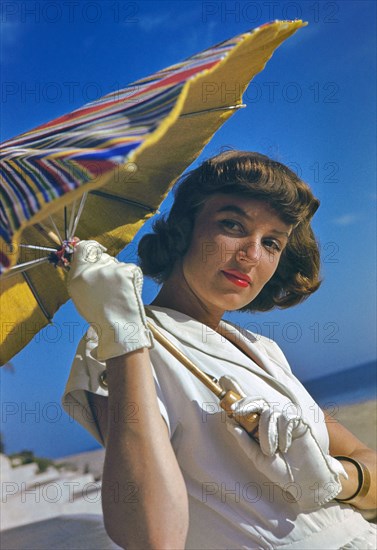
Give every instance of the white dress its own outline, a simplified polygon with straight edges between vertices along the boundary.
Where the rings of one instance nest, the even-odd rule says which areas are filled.
[[[168,427],[172,445],[185,480],[189,497],[190,521],[186,549],[228,549],[298,549],[376,549],[376,527],[370,524],[351,506],[332,501],[316,510],[303,513],[278,486],[274,485],[252,465],[225,426],[225,414],[219,407],[217,398],[176,359],[156,342],[150,353],[160,411]],[[227,323],[239,340],[239,345],[245,353],[215,331],[188,316],[170,309],[148,305],[146,312],[151,321],[196,364],[209,374],[217,378],[225,374],[233,376],[248,395],[262,396],[270,402],[275,402],[282,406],[295,403],[324,451],[328,453],[329,438],[322,411],[293,374],[282,352],[275,342],[240,329]],[[100,381],[106,366],[95,359],[96,341],[92,330],[88,338],[80,343],[62,401],[65,410],[79,421],[102,443],[101,437],[91,416],[86,396],[87,391],[106,396],[107,390]],[[130,410],[130,422],[135,411]]]

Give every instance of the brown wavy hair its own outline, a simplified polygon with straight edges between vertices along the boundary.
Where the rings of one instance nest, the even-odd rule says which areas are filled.
[[[160,283],[164,282],[169,276],[177,260],[184,256],[189,247],[196,217],[208,197],[218,193],[236,194],[268,203],[283,221],[294,226],[275,273],[256,298],[241,311],[268,311],[275,307],[288,308],[302,301],[319,288],[320,253],[310,222],[319,205],[309,186],[286,166],[260,153],[228,150],[203,162],[200,166],[187,174],[176,185],[174,203],[167,217],[158,219],[153,225],[154,233],[145,235],[139,243],[138,252],[142,271]]]

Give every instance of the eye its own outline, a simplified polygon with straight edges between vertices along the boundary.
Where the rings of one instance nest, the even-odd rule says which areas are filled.
[[[268,250],[274,253],[275,252],[280,252],[282,251],[282,247],[279,241],[278,241],[274,239],[265,239],[264,242],[264,244]]]
[[[231,219],[224,219],[219,222],[221,227],[226,229],[228,232],[233,233],[242,233],[243,231],[243,225],[238,222]]]

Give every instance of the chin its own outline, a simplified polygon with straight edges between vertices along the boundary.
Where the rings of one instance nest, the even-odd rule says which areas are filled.
[[[252,297],[251,299],[246,301],[245,303],[245,300],[240,300],[238,296],[233,299],[230,298],[226,300],[222,300],[222,303],[218,306],[225,310],[226,311],[236,311],[241,309],[247,306],[252,300]]]

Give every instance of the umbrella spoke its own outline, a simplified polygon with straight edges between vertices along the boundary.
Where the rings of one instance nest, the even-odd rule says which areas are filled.
[[[24,272],[33,268],[41,264],[49,261],[49,257],[42,257],[44,258],[39,258],[35,260],[30,260],[32,261],[21,263],[23,264],[18,264],[10,268],[7,272],[2,275],[2,279],[6,279],[16,275],[19,273],[24,273]]]
[[[74,223],[69,235],[69,239],[72,240],[75,235],[76,230],[87,198],[88,193],[84,193],[82,196]]]
[[[64,241],[63,240],[59,231],[52,217],[50,216],[49,215],[49,219],[54,229],[57,236],[58,236],[59,242],[58,244],[60,244]]]
[[[196,111],[189,113],[184,113],[180,115],[180,118],[183,118],[192,116],[201,115],[204,113],[215,111],[220,111],[235,110],[246,107],[246,104],[240,104],[236,105],[223,107],[212,108],[203,110]]]
[[[64,231],[65,241],[69,240],[68,239],[68,232],[67,215],[67,208],[65,205],[64,210]]]
[[[45,227],[40,223],[36,223],[38,224],[34,224],[34,228],[38,230],[42,235],[48,238],[59,247],[61,245],[61,241],[56,233],[55,233],[50,229]]]
[[[70,215],[68,230],[68,239],[70,239],[72,234],[72,231],[74,223],[75,217],[76,205],[77,201],[75,200],[72,205]]]
[[[26,272],[24,271],[22,274],[28,284],[30,289],[42,312],[50,324],[52,321],[52,317],[45,308],[40,296],[36,290],[30,278]]]
[[[38,245],[20,244],[19,246],[23,248],[32,249],[41,250],[49,252],[56,252],[56,248],[47,247]]]
[[[112,200],[128,204],[134,206],[136,206],[149,212],[157,212],[159,211],[155,208],[143,203],[112,194],[98,190],[93,190],[89,192],[91,193],[90,194],[103,198]]]

